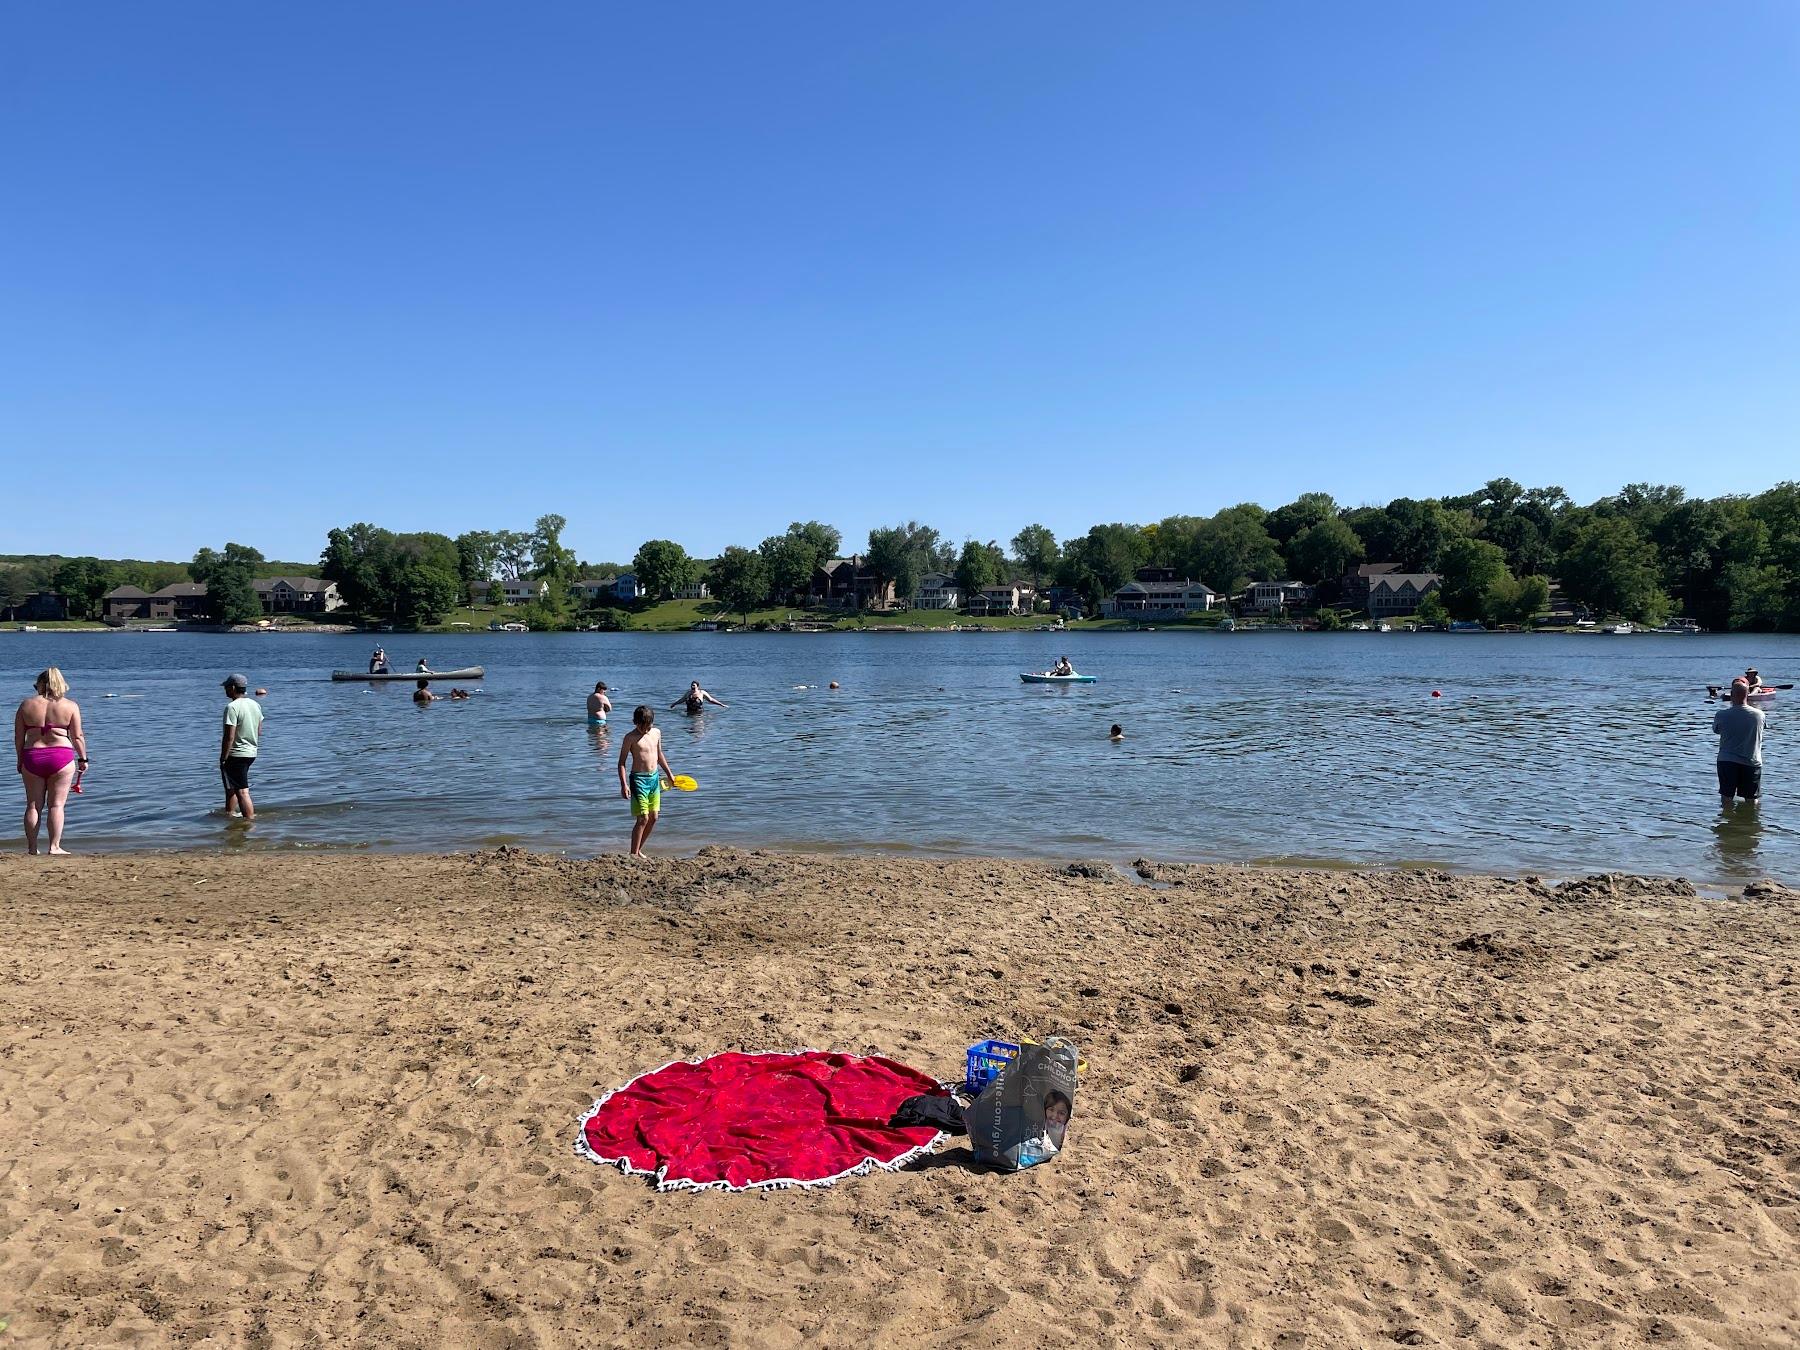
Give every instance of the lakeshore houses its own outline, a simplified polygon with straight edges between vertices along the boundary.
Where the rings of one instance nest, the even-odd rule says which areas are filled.
[[[177,582],[150,593],[129,584],[109,590],[102,598],[102,617],[114,624],[136,621],[203,622],[210,618],[207,587],[204,583]],[[329,613],[346,606],[336,584],[312,577],[284,576],[256,580],[253,585],[264,615]]]
[[[828,559],[816,567],[808,589],[808,602],[816,606],[861,609],[891,609],[897,601],[893,581],[881,581],[861,554],[848,557]]]
[[[1027,615],[1032,612],[1035,602],[1035,591],[1031,584],[1014,581],[985,586],[967,598],[967,612],[972,616]]]
[[[1253,582],[1240,596],[1240,604],[1245,611],[1262,614],[1276,613],[1289,608],[1305,607],[1313,602],[1316,588],[1306,583],[1290,580]]]
[[[28,623],[62,621],[70,617],[67,599],[58,592],[47,590],[31,594],[16,605],[0,608],[0,620]]]
[[[924,574],[911,601],[914,608],[934,610],[957,610],[961,604],[961,591],[953,576],[935,571]]]
[[[312,577],[281,576],[255,581],[254,586],[265,614],[329,613],[344,607],[347,603],[340,594],[336,583]]]
[[[1340,599],[1343,604],[1366,611],[1372,619],[1378,620],[1413,615],[1424,595],[1440,588],[1441,576],[1427,572],[1411,573],[1403,572],[1401,563],[1388,561],[1361,564],[1339,581]]]
[[[1108,618],[1175,618],[1190,613],[1209,611],[1218,602],[1219,594],[1201,582],[1176,578],[1172,568],[1145,567],[1137,570],[1133,580],[1123,585],[1101,604],[1101,615]]]
[[[685,584],[675,589],[674,598],[678,600],[705,600],[711,598],[710,586],[705,580],[697,580]]]

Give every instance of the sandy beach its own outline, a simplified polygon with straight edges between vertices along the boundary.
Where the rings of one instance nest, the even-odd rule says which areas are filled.
[[[0,857],[0,1082],[0,1312],[7,1342],[28,1345],[971,1345],[1108,1344],[1788,1347],[1800,1340],[1800,893],[1698,896],[1684,883],[1612,877],[1555,888],[1532,879],[1145,865],[1131,878],[1107,866],[705,852],[695,859],[572,860],[504,851],[461,856],[142,854],[58,860]],[[661,1062],[722,1049],[817,1047],[886,1054],[948,1078],[974,1038],[1065,1029],[1088,1060],[1065,1155],[1019,1176],[978,1171],[957,1139],[922,1164],[812,1192],[669,1194],[574,1155],[575,1120],[599,1093]]]

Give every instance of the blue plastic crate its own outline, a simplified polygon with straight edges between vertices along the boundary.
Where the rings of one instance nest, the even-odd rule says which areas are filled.
[[[991,1038],[971,1046],[967,1050],[965,1088],[970,1095],[978,1095],[998,1072],[1019,1054],[1020,1046],[1016,1043]]]

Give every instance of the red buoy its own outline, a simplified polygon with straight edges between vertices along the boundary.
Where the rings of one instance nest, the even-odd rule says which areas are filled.
[[[1431,698],[1442,698],[1441,691],[1434,689],[1431,693]]]

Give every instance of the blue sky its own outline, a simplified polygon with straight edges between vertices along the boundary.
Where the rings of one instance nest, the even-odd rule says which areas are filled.
[[[1035,519],[1059,533],[1325,489],[1347,503],[1465,490],[1500,474],[1591,498],[1644,478],[1708,493],[1755,490],[1800,469],[1800,11],[1788,3],[1534,3],[758,4],[192,3],[10,6],[0,44],[0,456],[29,494],[4,515],[0,551],[177,557],[232,539],[305,560],[331,525],[364,518],[396,528],[516,527],[556,510],[585,558],[627,557],[646,536],[670,536],[705,554],[816,516],[858,541],[871,525],[918,517],[952,536],[1006,537]]]

